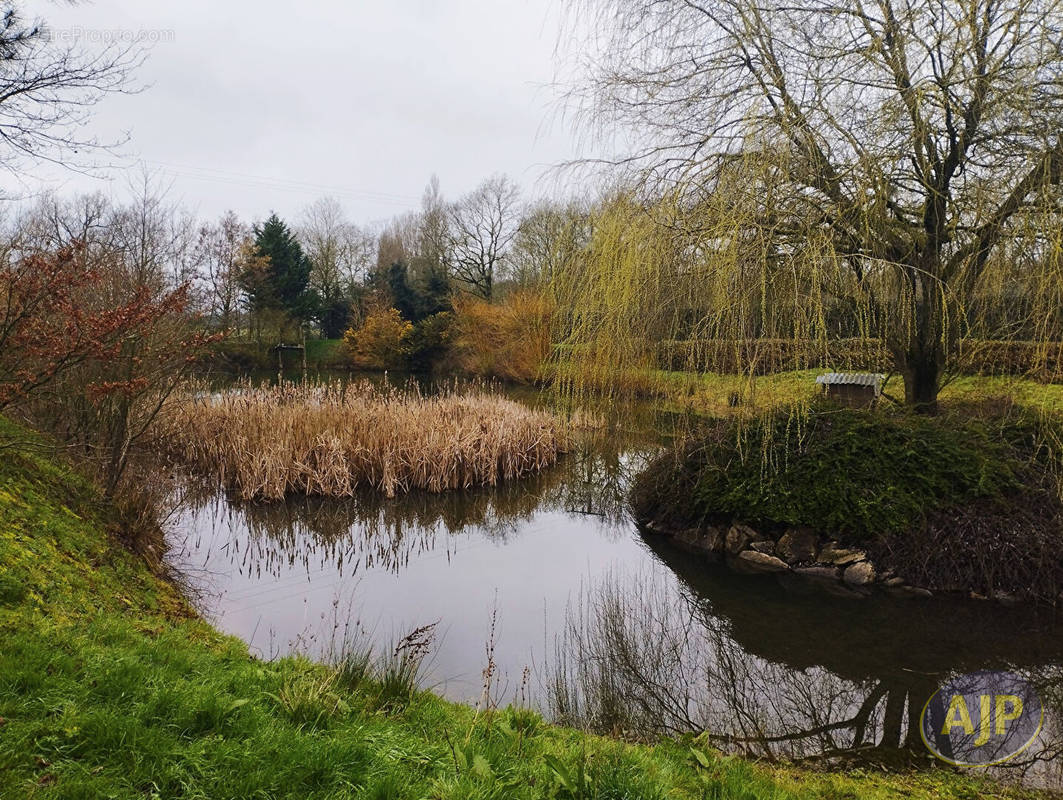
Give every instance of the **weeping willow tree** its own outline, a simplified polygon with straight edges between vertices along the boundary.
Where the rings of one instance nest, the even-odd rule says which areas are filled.
[[[848,335],[881,342],[894,371],[904,376],[907,403],[933,412],[944,377],[981,342],[1020,339],[1037,343],[1047,363],[1047,342],[1059,341],[1063,300],[1063,238],[1060,185],[1063,173],[1063,0],[882,0],[835,3],[814,0],[585,0],[581,23],[591,34],[571,101],[600,130],[623,129],[630,148],[612,161],[628,187],[598,208],[589,245],[558,280],[569,352],[613,376],[650,361],[653,342],[684,337],[735,350],[751,370],[761,353],[756,343],[783,336],[824,349],[831,338]]]

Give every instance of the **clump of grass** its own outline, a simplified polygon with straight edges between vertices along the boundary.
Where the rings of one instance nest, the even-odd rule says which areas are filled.
[[[416,628],[401,638],[393,648],[385,649],[382,656],[378,657],[369,633],[358,625],[354,636],[346,635],[327,660],[331,668],[329,672],[329,686],[350,694],[358,693],[372,700],[375,707],[388,710],[400,710],[412,702],[421,690],[422,668],[434,645],[437,622]]]
[[[308,669],[294,669],[286,673],[277,692],[267,692],[266,696],[274,702],[278,710],[297,726],[312,730],[322,727],[328,719],[346,706],[344,702],[334,690],[339,676],[338,671],[325,671]],[[309,667],[310,664],[296,660],[298,665]]]
[[[337,683],[348,691],[355,691],[364,686],[372,675],[372,647],[367,645],[346,651],[336,660],[335,667]]]
[[[175,402],[159,425],[160,444],[197,471],[217,476],[245,499],[277,500],[293,494],[342,497],[368,487],[390,496],[418,488],[432,492],[486,485],[534,474],[554,464],[567,445],[562,423],[548,412],[533,409],[481,389],[426,395],[414,387],[399,391],[365,381],[347,384],[244,386],[223,394],[195,393]]]
[[[435,630],[438,623],[432,623],[415,629],[401,639],[390,655],[381,665],[379,679],[379,701],[385,708],[401,708],[406,706],[417,692],[422,664],[432,648],[435,638]]]

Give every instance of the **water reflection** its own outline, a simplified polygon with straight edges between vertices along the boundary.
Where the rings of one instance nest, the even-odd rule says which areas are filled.
[[[721,746],[765,756],[809,760],[874,759],[890,763],[929,760],[915,722],[923,704],[949,674],[989,668],[1010,668],[1035,680],[1050,711],[1040,742],[1010,766],[1039,783],[1063,787],[1060,771],[1063,644],[1058,623],[1030,610],[1010,610],[985,604],[832,599],[768,578],[737,576],[651,538],[644,541],[627,516],[624,494],[632,476],[660,446],[657,437],[588,433],[557,467],[527,480],[496,487],[440,494],[414,493],[401,498],[297,499],[281,504],[236,504],[212,488],[190,486],[172,537],[175,561],[202,589],[204,611],[267,658],[297,648],[323,658],[339,630],[354,624],[385,640],[438,620],[440,633],[428,680],[450,698],[474,702],[481,696],[486,643],[496,618],[494,653],[503,701],[531,668],[533,701],[563,721],[633,737],[704,730]]]
[[[251,503],[234,500],[210,485],[188,483],[181,504],[185,512],[179,545],[185,560],[194,552],[214,552],[211,544],[228,553],[232,564],[251,576],[277,575],[283,570],[299,564],[308,572],[331,565],[349,573],[380,568],[396,573],[409,564],[410,558],[448,545],[447,536],[470,531],[501,543],[525,530],[527,521],[538,513],[553,511],[597,517],[599,528],[618,536],[627,533],[625,490],[632,474],[656,448],[645,442],[640,450],[632,442],[622,449],[613,438],[595,432],[580,437],[561,465],[523,480],[458,492],[431,493],[414,492],[400,498],[386,498],[374,492],[348,499],[294,497],[283,503]],[[230,539],[234,528],[246,531],[245,538]]]
[[[1039,689],[1049,713],[1038,744],[997,772],[1053,786],[1063,785],[1059,761],[1063,746],[1060,727],[1063,645],[1056,619],[1035,612],[967,602],[899,602],[887,599],[841,602],[766,578],[739,577],[720,567],[696,564],[686,552],[649,538],[653,551],[678,579],[677,587],[646,577],[610,576],[570,609],[565,630],[558,640],[549,686],[550,707],[558,718],[605,732],[706,732],[719,746],[764,757],[822,761],[869,760],[892,764],[932,761],[919,736],[919,715],[928,699],[950,675],[986,669],[1008,669],[1027,676]]]
[[[348,626],[347,614],[383,639],[397,637],[417,626],[440,621],[432,682],[456,700],[478,696],[490,616],[499,614],[496,651],[500,673],[516,676],[540,662],[545,639],[561,624],[565,602],[572,588],[618,566],[645,561],[648,555],[627,521],[623,492],[631,475],[659,446],[655,438],[584,435],[557,467],[528,480],[490,488],[440,494],[416,493],[393,499],[366,496],[346,500],[301,498],[282,504],[236,504],[215,490],[190,488],[172,535],[172,558],[203,596],[201,607],[222,629],[242,637],[267,658],[300,646],[319,656],[328,651],[331,632]]]

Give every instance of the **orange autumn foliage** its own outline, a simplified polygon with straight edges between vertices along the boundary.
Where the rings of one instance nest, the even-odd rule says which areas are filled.
[[[551,322],[554,310],[550,301],[541,295],[531,291],[517,291],[498,303],[489,303],[478,298],[462,297],[455,300],[455,334],[451,356],[457,369],[466,373],[530,384],[541,378],[543,367],[551,351]]]

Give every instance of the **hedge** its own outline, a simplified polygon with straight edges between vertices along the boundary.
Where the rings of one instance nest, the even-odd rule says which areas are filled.
[[[718,340],[666,340],[659,343],[656,352],[657,366],[664,370],[726,373],[751,372],[758,375],[804,369],[831,369],[837,371],[863,371],[890,372],[894,361],[880,338],[844,338],[824,342],[796,339]],[[1040,343],[1029,341],[973,340],[964,340],[954,364],[961,374],[992,374],[1025,375],[1047,382],[1063,379],[1063,342]]]

